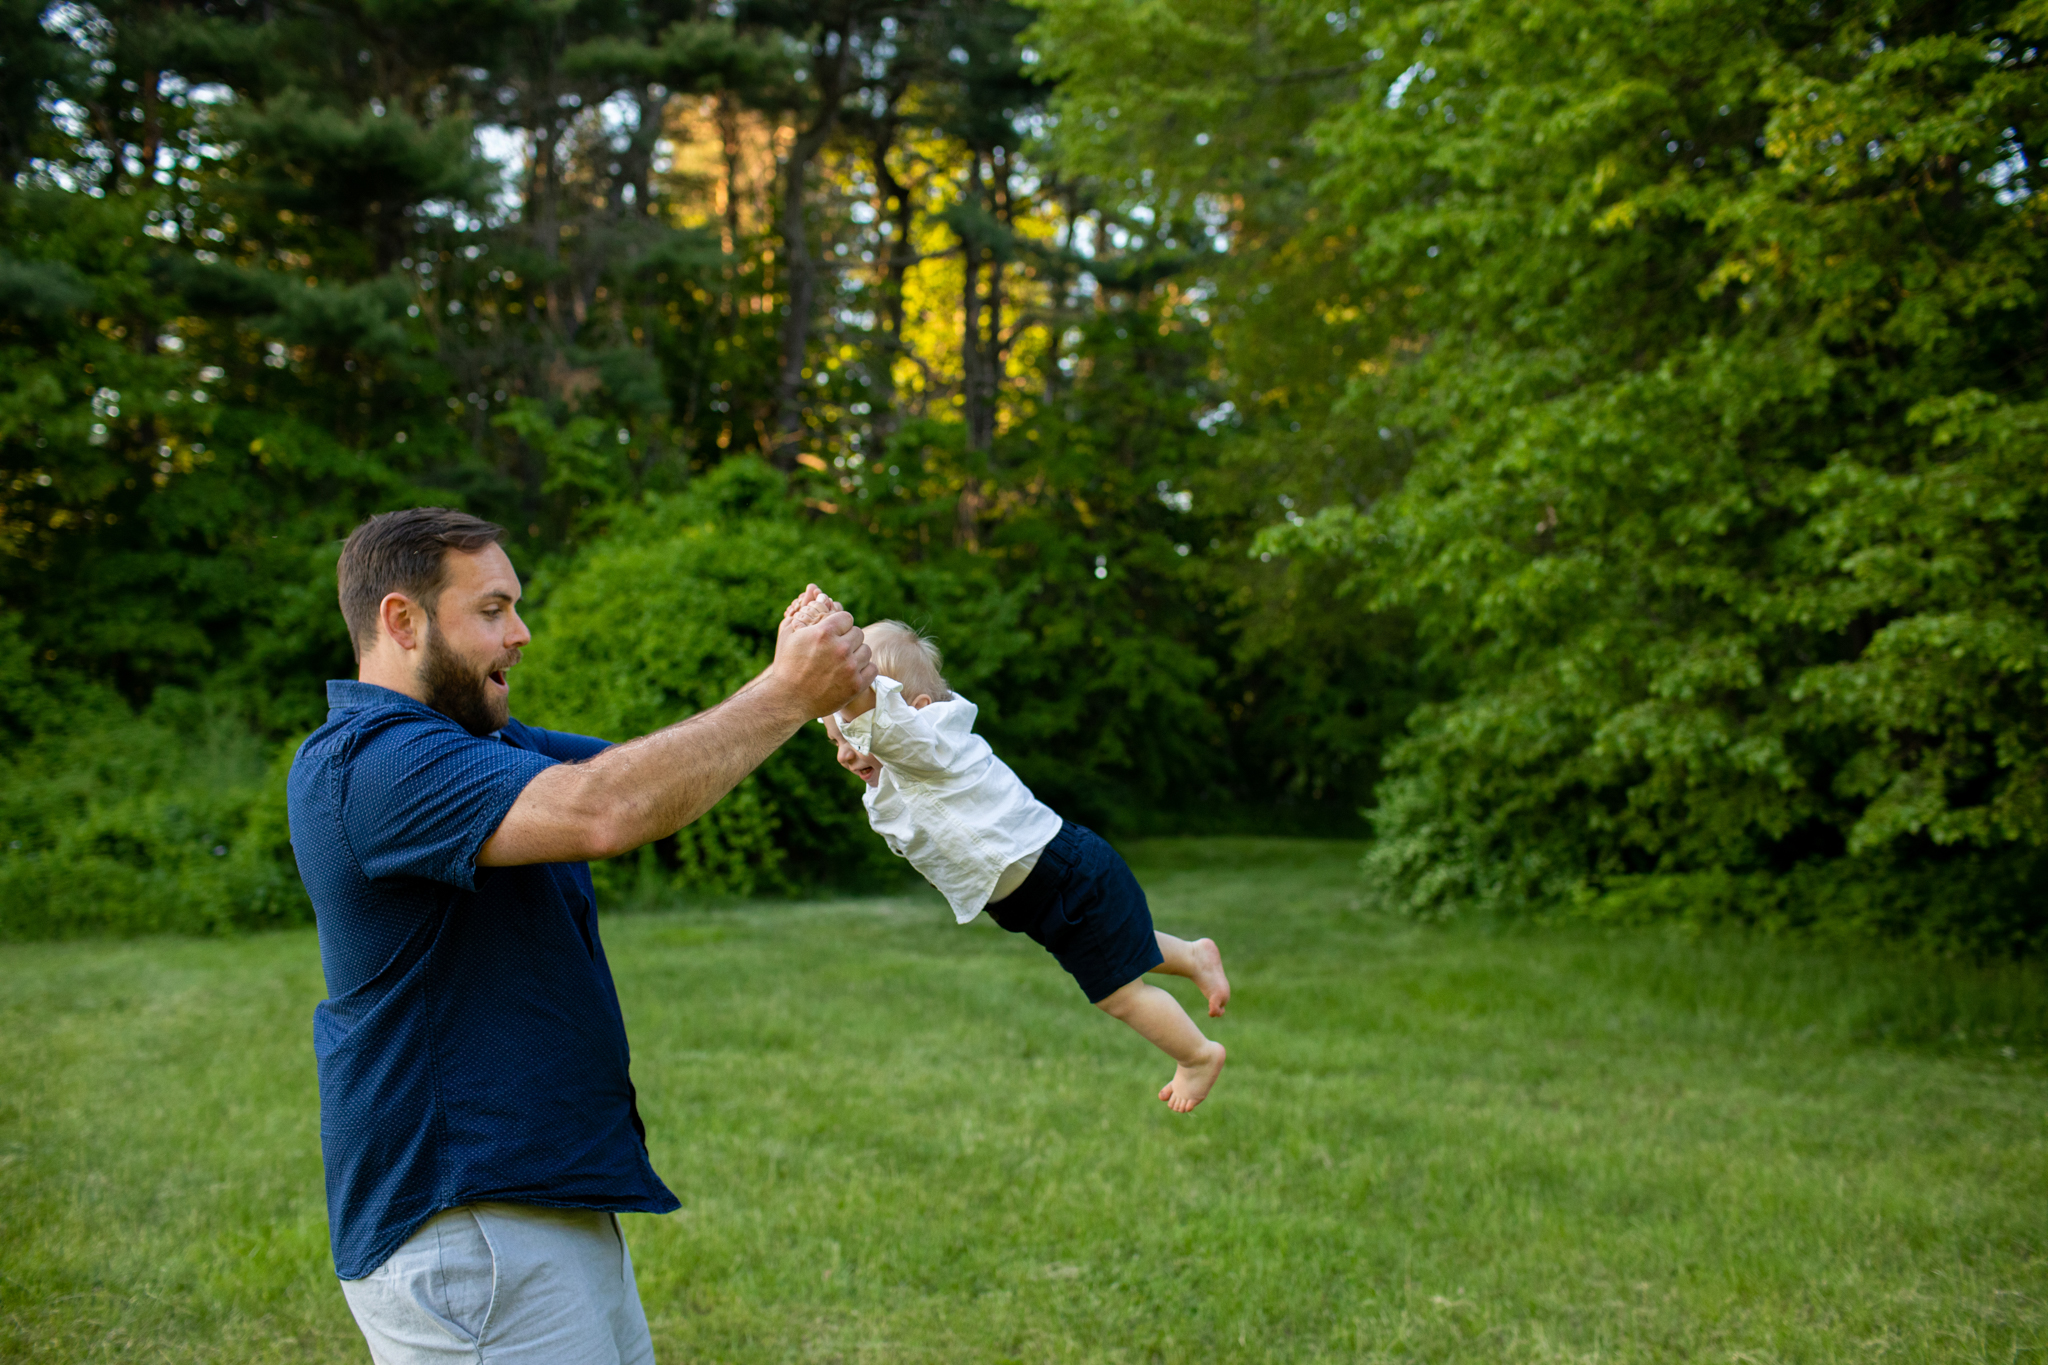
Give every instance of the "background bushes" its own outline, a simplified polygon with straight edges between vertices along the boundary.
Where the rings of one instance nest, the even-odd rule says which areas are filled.
[[[171,692],[138,716],[105,697],[72,698],[71,724],[54,735],[10,749],[0,766],[0,825],[8,834],[0,859],[0,937],[58,937],[104,932],[207,932],[293,923],[311,918],[291,857],[284,805],[285,762],[238,717],[213,713],[191,694]]]
[[[720,702],[768,665],[783,607],[807,581],[825,584],[864,620],[910,611],[902,570],[864,541],[829,528],[814,528],[790,508],[780,476],[758,463],[734,460],[698,482],[685,497],[654,497],[622,518],[546,590],[545,606],[533,613],[532,661],[516,672],[520,715],[544,726],[619,739],[643,734]],[[704,818],[631,860],[615,860],[603,869],[613,890],[663,888],[697,893],[750,895],[824,883],[857,884],[888,873],[891,856],[868,831],[856,780],[838,768],[821,729],[798,734]]]

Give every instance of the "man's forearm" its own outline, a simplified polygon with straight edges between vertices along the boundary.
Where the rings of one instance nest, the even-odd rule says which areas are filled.
[[[501,865],[584,860],[613,856],[670,834],[704,814],[808,720],[781,691],[767,684],[765,672],[718,705],[662,730],[616,746],[581,763],[548,770],[536,776],[479,855],[480,865]]]
[[[622,824],[620,852],[671,834],[700,817],[800,729],[808,718],[793,710],[787,698],[765,684],[764,672],[718,705],[665,729],[618,746],[586,761],[593,797],[614,812]]]
[[[654,734],[616,746],[582,763],[547,769],[532,779],[478,854],[479,865],[502,866],[609,858],[670,834],[703,814],[808,720],[839,706],[876,677],[870,652],[847,612],[836,611],[807,626],[786,618],[778,632],[773,663],[721,704]]]

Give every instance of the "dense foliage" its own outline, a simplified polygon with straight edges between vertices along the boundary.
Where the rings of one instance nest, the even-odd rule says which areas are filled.
[[[1311,299],[1329,336],[1328,416],[1349,439],[1295,456],[1322,475],[1300,520],[1267,533],[1263,547],[1342,563],[1357,611],[1403,613],[1441,693],[1389,755],[1368,869],[1413,909],[1587,907],[1609,914],[1682,911],[1918,935],[1940,945],[2038,949],[2048,928],[2048,650],[2042,322],[2048,239],[2033,174],[2048,79],[2048,9],[2039,5],[1678,3],[1153,6],[1061,0],[1052,10],[1069,120],[1090,131],[1089,165],[1144,157],[1168,167],[1160,192],[1226,205],[1248,240],[1225,333],[1256,375],[1273,291]],[[1398,488],[1338,490],[1337,471],[1385,468],[1398,449]]]
[[[529,718],[623,736],[701,708],[761,664],[776,603],[825,573],[867,614],[909,613],[937,630],[1001,750],[1063,811],[1114,829],[1336,828],[1370,810],[1372,886],[1406,909],[1729,917],[1992,952],[2038,951],[2048,930],[2048,567],[2043,554],[2043,212],[2035,181],[2048,6],[1676,0],[1656,5],[1074,0],[833,0],[832,4],[343,6],[14,6],[0,79],[0,688],[8,934],[97,925],[255,923],[295,912],[274,811],[275,756],[321,715],[318,681],[349,667],[330,592],[335,541],[365,511],[404,502],[457,502],[510,525],[535,594]],[[882,873],[842,775],[800,739],[705,824],[607,873],[614,885],[757,892]]]
[[[939,630],[991,732],[1049,800],[1107,827],[1347,827],[1368,795],[1381,731],[1399,718],[1372,695],[1383,666],[1342,631],[1292,635],[1267,608],[1298,576],[1245,561],[1256,497],[1227,475],[1205,317],[1177,277],[1194,240],[1131,238],[1090,179],[1049,173],[1038,141],[1046,87],[1021,36],[1031,16],[1001,0],[721,6],[253,6],[206,2],[166,6],[14,6],[0,81],[11,113],[0,163],[0,884],[7,934],[262,923],[300,914],[277,806],[277,765],[324,711],[320,682],[352,667],[331,592],[337,541],[366,512],[403,503],[454,502],[507,524],[534,593],[528,716],[620,737],[688,715],[757,668],[780,603],[817,576],[870,612],[910,612]],[[746,892],[875,877],[888,862],[860,826],[852,780],[798,744],[699,828],[605,875],[613,882]]]

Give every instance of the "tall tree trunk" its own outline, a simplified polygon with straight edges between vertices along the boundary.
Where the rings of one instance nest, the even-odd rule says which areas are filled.
[[[1068,292],[1073,278],[1071,262],[1076,230],[1082,211],[1078,194],[1071,186],[1054,191],[1062,207],[1061,224],[1055,242],[1058,250],[1049,263],[1046,277],[1051,304],[1048,328],[1050,343],[1045,363],[1041,368],[1043,379],[1042,402],[1049,407],[1055,403],[1064,386],[1065,377],[1060,365],[1062,343],[1066,328]]]
[[[802,427],[804,369],[815,290],[815,265],[810,256],[805,218],[808,164],[823,142],[823,137],[799,136],[785,165],[781,231],[787,307],[782,329],[780,370],[777,387],[776,432],[772,460],[777,467],[787,469],[795,464]]]
[[[968,451],[979,452],[986,451],[984,409],[987,388],[983,378],[984,352],[982,337],[984,298],[981,292],[980,275],[985,245],[964,231],[960,234],[963,260],[962,394]],[[982,196],[981,161],[977,152],[971,161],[963,197],[963,203],[974,203]]]
[[[784,470],[794,467],[802,434],[805,379],[803,374],[816,292],[816,267],[809,248],[806,217],[808,174],[811,162],[823,148],[836,125],[850,46],[843,29],[834,29],[816,50],[812,68],[819,105],[811,126],[799,134],[791,148],[784,171],[781,228],[786,265],[788,310],[784,323],[772,462]]]
[[[721,92],[716,98],[716,114],[725,174],[725,194],[722,249],[729,258],[736,255],[740,239],[741,225],[739,209],[739,173],[742,155],[738,123],[738,109],[730,92]],[[730,311],[731,290],[720,303],[723,310]],[[734,277],[728,264],[727,279]]]
[[[153,184],[161,142],[161,123],[158,110],[160,73],[153,69],[144,72],[140,84],[142,119],[140,138],[139,159],[142,166],[142,180],[144,184]]]
[[[533,226],[535,244],[550,267],[544,287],[548,321],[560,344],[565,344],[575,331],[572,303],[575,287],[562,268],[561,227],[558,181],[555,163],[558,130],[552,115],[535,129],[535,150],[530,203],[535,207]]]
[[[984,355],[981,335],[984,303],[979,281],[985,245],[964,230],[960,233],[963,264],[962,386],[968,471],[956,502],[955,543],[969,550],[978,549],[979,514],[983,505],[982,486],[974,468],[974,455],[987,453],[985,406]],[[979,152],[973,153],[962,201],[971,205],[981,197],[982,184]]]
[[[122,152],[124,144],[118,117],[111,103],[93,103],[88,106],[92,121],[99,131],[101,143],[108,149],[105,174],[101,177],[100,186],[103,195],[111,196],[116,192],[125,168]],[[109,93],[116,96],[120,93],[117,88]]]
[[[549,267],[543,285],[548,324],[556,335],[558,347],[573,331],[564,292],[565,281],[559,268],[561,255],[560,207],[555,161],[559,131],[551,80],[544,83],[538,104],[542,112],[533,127],[534,147],[526,197],[526,202],[534,245]]]
[[[906,278],[915,253],[910,237],[916,214],[908,188],[897,180],[886,161],[898,128],[892,118],[877,124],[872,157],[883,219],[891,228],[881,248],[879,302],[880,341],[871,386],[875,396],[872,429],[877,446],[884,446],[901,424],[894,368],[903,351],[902,332]]]
[[[988,296],[988,320],[985,359],[981,367],[983,390],[981,413],[983,426],[979,438],[979,449],[992,450],[1004,364],[1004,285],[1008,241],[999,240],[991,245]],[[1004,151],[997,147],[992,156],[989,196],[993,219],[1001,231],[1007,233],[1010,215],[1010,169]]]
[[[636,125],[626,148],[619,156],[619,173],[611,179],[607,206],[616,220],[645,219],[651,212],[650,183],[655,150],[662,133],[662,118],[667,96],[657,96],[651,87],[642,85],[631,91],[636,107]],[[628,205],[626,191],[630,187],[632,194]]]

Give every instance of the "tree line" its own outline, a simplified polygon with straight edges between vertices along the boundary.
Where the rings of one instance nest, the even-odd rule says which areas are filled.
[[[1291,655],[1261,609],[1287,571],[1247,558],[1257,496],[1226,475],[1214,342],[1182,265],[1213,248],[1206,225],[1160,223],[1058,167],[1047,141],[1053,88],[1014,4],[852,4],[29,6],[14,9],[4,217],[0,585],[9,932],[257,921],[300,914],[276,807],[277,758],[325,714],[320,681],[352,671],[330,588],[338,539],[367,512],[406,502],[455,503],[505,524],[537,605],[525,718],[615,734],[685,715],[757,667],[792,574],[869,585],[849,603],[930,623],[990,730],[1051,800],[1110,828],[1351,830],[1369,793],[1381,662],[1336,630]],[[755,892],[886,873],[828,754],[795,744],[704,827],[609,875],[616,886]],[[659,562],[668,581],[620,581],[618,564]]]
[[[2042,216],[2033,181],[2046,10],[2036,5],[1523,5],[947,0],[38,4],[7,5],[0,82],[0,702],[5,932],[263,922],[302,914],[282,853],[275,766],[350,664],[330,593],[337,539],[365,512],[407,501],[457,503],[509,526],[540,624],[522,715],[618,734],[706,704],[765,657],[767,605],[794,571],[860,585],[855,607],[929,622],[1000,749],[1055,804],[1110,829],[1373,833],[1363,878],[1378,902],[1410,911],[1701,917],[1913,940],[1947,951],[2029,952],[2040,944],[2048,820],[2041,496]],[[608,873],[614,889],[780,890],[887,875],[824,754],[798,741],[702,828]]]

